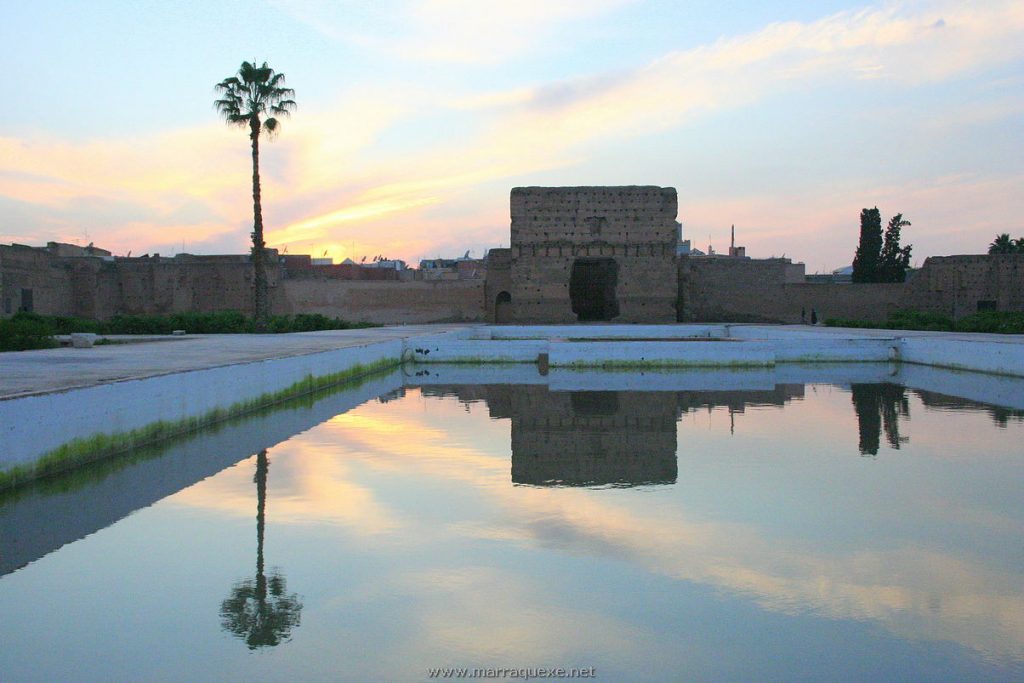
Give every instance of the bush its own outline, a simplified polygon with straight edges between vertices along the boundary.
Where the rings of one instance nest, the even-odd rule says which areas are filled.
[[[949,317],[941,314],[912,311],[898,311],[889,315],[887,321],[881,324],[869,321],[834,318],[830,318],[825,321],[825,326],[842,327],[881,328],[885,329],[974,332],[1009,334],[1024,334],[1024,312],[988,311],[977,313],[954,321]]]
[[[206,313],[192,312],[177,313],[166,316],[148,315],[117,315],[106,321],[99,321],[66,316],[51,316],[20,312],[7,321],[16,327],[5,326],[5,336],[10,337],[23,334],[12,330],[32,330],[35,337],[49,337],[56,334],[64,335],[76,332],[90,332],[100,334],[149,335],[165,335],[180,329],[192,334],[235,334],[256,332],[255,320],[238,311],[223,311]],[[292,316],[273,316],[268,322],[268,332],[281,333],[376,327],[370,323],[353,323],[337,318],[330,318],[321,314],[299,314]],[[19,348],[46,348],[54,344],[49,343],[44,346],[22,346]],[[22,345],[30,342],[20,341]]]
[[[172,314],[170,318],[172,329],[182,329],[189,333],[204,334],[231,333],[244,333],[253,332],[255,328],[254,321],[238,311],[221,311],[223,312],[201,313],[191,312]]]
[[[14,351],[51,348],[57,345],[53,337],[52,328],[41,317],[30,314],[20,313],[7,320],[0,319],[0,351]]]
[[[829,318],[824,321],[824,326],[835,327],[840,327],[863,328],[873,329],[882,327],[882,324],[864,320],[837,318]]]
[[[175,329],[170,319],[162,316],[138,315],[117,315],[99,325],[103,334],[126,334],[130,335],[137,334],[169,334]]]
[[[919,330],[952,331],[955,327],[951,318],[942,314],[904,310],[895,312],[890,314],[884,327],[891,329]]]
[[[1011,334],[1024,334],[1024,312],[986,311],[967,316],[957,321],[955,330],[965,332],[977,332]]]

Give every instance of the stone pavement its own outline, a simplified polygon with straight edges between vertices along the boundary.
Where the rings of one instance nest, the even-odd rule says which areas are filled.
[[[297,356],[383,341],[444,332],[468,326],[451,325],[418,325],[282,334],[199,335],[148,337],[141,343],[102,345],[86,349],[66,348],[0,353],[0,400],[29,395],[86,387],[105,383],[284,357]],[[132,337],[110,335],[111,340],[126,340]]]

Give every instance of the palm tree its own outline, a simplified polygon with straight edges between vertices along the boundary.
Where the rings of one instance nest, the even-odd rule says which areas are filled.
[[[1017,250],[1017,246],[1008,233],[998,234],[995,240],[989,245],[988,254],[1004,254],[1015,253]]]
[[[285,75],[274,71],[265,62],[258,67],[253,63],[243,62],[236,75],[226,78],[214,87],[222,98],[215,100],[214,105],[229,125],[249,128],[252,152],[252,187],[254,218],[252,257],[254,268],[254,309],[258,327],[264,330],[268,316],[267,280],[266,273],[259,171],[259,138],[262,130],[272,137],[279,129],[278,116],[288,116],[296,106],[293,90],[284,86]]]

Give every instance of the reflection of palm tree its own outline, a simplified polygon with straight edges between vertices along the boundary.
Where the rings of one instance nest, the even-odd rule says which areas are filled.
[[[899,435],[898,416],[909,416],[909,404],[905,394],[905,388],[897,384],[886,383],[882,384],[851,384],[852,400],[858,420],[860,454],[866,455],[877,455],[880,443],[880,438],[883,428],[889,445],[892,449],[900,449],[900,444],[907,439]]]
[[[254,481],[257,485],[258,500],[257,515],[257,564],[255,581],[247,579],[238,582],[233,586],[230,596],[222,603],[220,611],[222,628],[245,640],[250,649],[266,646],[273,646],[290,639],[291,628],[299,626],[302,605],[294,593],[288,595],[285,578],[278,571],[272,570],[269,577],[265,576],[263,551],[265,520],[267,473],[270,468],[266,450],[261,450],[257,456],[257,464]]]

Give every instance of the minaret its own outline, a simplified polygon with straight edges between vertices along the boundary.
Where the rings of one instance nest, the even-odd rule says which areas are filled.
[[[730,255],[733,255],[735,252],[735,228],[734,223],[731,227],[731,236],[730,251]]]

